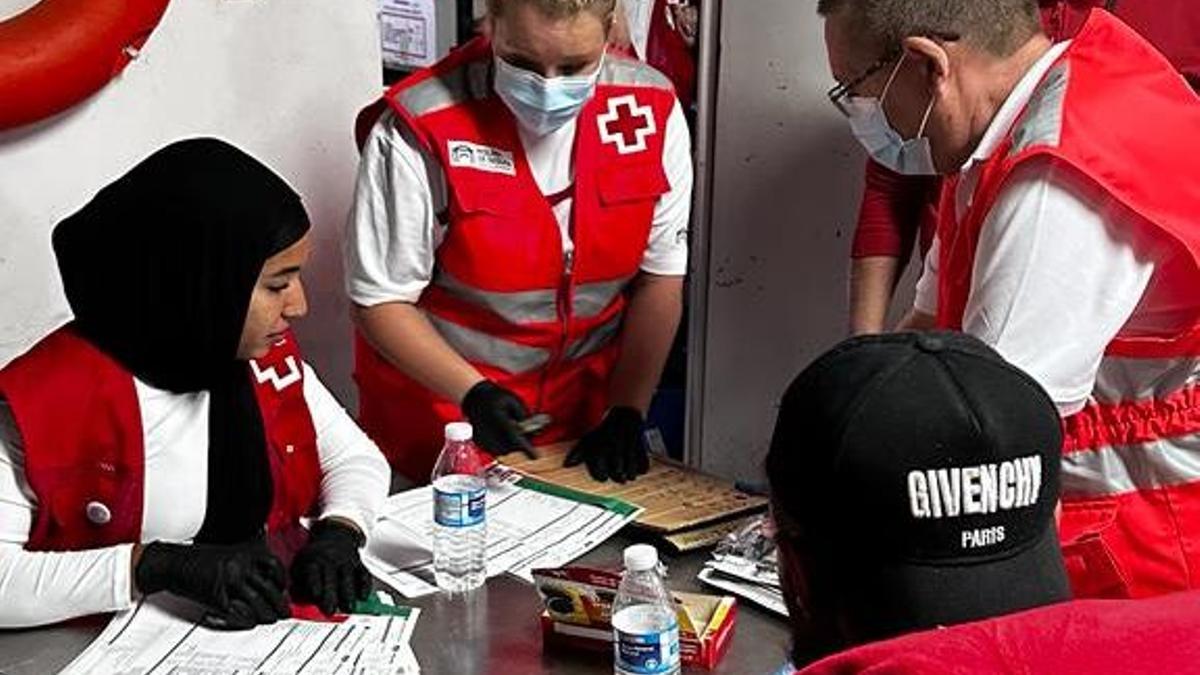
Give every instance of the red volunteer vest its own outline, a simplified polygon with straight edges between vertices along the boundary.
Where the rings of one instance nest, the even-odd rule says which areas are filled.
[[[1200,294],[1196,295],[1197,320],[1175,335],[1137,339],[1118,337],[1108,346],[1087,408],[1064,421],[1063,513],[1060,531],[1075,593],[1084,597],[1146,596],[1200,586],[1200,334]],[[1096,9],[1062,58],[1048,72],[1002,148],[985,164],[970,208],[959,223],[943,217],[938,322],[944,328],[959,329],[969,292],[979,231],[1008,175],[1025,161],[1047,157],[1075,168],[1135,214],[1147,236],[1168,236],[1189,256],[1184,269],[1164,282],[1194,285],[1200,278],[1200,101],[1162,55],[1110,14]]]
[[[7,401],[24,443],[26,478],[37,498],[37,509],[26,549],[38,551],[81,550],[141,541],[144,486],[144,432],[133,378],[126,370],[67,326],[51,334],[0,371],[0,395]],[[273,532],[293,525],[315,505],[321,478],[313,424],[303,395],[303,370],[294,338],[290,334],[263,358],[249,363],[266,433],[275,492],[267,526]]]
[[[1082,27],[1093,8],[1100,7],[1110,11],[1151,42],[1191,81],[1193,88],[1200,90],[1200,12],[1196,12],[1195,0],[1039,0],[1047,33],[1056,39],[1065,39],[1073,35]]]
[[[555,422],[537,439],[541,444],[578,437],[599,421],[606,406],[608,379],[618,352],[625,288],[638,272],[658,199],[669,188],[662,165],[663,131],[675,101],[669,81],[642,63],[612,55],[606,57],[593,98],[584,107],[577,120],[571,226],[574,256],[563,255],[560,231],[549,200],[541,194],[526,160],[514,117],[491,89],[492,52],[488,42],[478,38],[437,64],[399,83],[384,96],[390,106],[444,169],[448,190],[448,230],[437,252],[434,278],[417,303],[445,340],[483,374],[519,394],[531,412],[549,413]],[[443,424],[462,418],[457,403],[438,397],[388,364],[360,337],[356,344],[356,377],[360,390],[360,422],[384,450],[394,468],[413,480],[426,481],[442,443]]]
[[[867,675],[1038,674],[1124,675],[1128,673],[1194,673],[1200,663],[1200,640],[1195,639],[1200,622],[1200,593],[1189,592],[1140,601],[1085,600],[1068,602],[983,621],[930,630],[854,648],[826,658],[800,671],[797,675],[833,675],[855,673]]]

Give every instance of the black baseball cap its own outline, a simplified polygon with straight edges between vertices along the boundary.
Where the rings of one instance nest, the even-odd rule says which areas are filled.
[[[1061,423],[1054,404],[1039,384],[979,340],[961,333],[931,332],[859,337],[844,342],[816,360],[793,381],[782,402],[766,465],[777,519],[793,523],[801,546],[831,572],[838,603],[862,639],[876,639],[914,630],[987,618],[1069,599],[1070,593],[1053,517],[1059,494]]]

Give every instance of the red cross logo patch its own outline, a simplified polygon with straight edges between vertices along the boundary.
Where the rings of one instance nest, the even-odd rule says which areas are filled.
[[[606,144],[615,144],[620,154],[629,154],[646,150],[648,138],[658,131],[651,107],[639,105],[634,95],[630,94],[613,98],[608,101],[608,110],[597,117],[601,141]]]

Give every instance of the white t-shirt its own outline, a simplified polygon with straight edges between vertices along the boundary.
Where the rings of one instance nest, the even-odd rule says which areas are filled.
[[[1089,398],[1105,348],[1116,336],[1161,335],[1181,328],[1196,307],[1186,290],[1163,280],[1175,278],[1185,260],[1167,238],[1149,236],[1137,217],[1075,169],[1048,159],[1027,161],[1008,177],[981,229],[962,328],[994,348],[1009,361],[1032,375],[1047,391],[1065,417],[1080,410]],[[995,153],[1042,78],[1070,43],[1059,43],[1033,65],[1001,107],[972,156],[963,167],[956,198],[959,218],[969,208],[983,163]],[[914,309],[927,314],[936,314],[940,241],[935,237],[918,284]]]
[[[120,610],[132,605],[131,544],[72,552],[33,552],[24,550],[37,505],[35,496],[25,479],[23,442],[8,408],[0,399],[0,629],[45,624],[83,615]],[[151,387],[134,379],[144,431],[145,464],[142,527],[142,541],[190,542],[204,522],[207,495],[208,393],[176,394]],[[375,444],[361,430],[319,380],[314,371],[304,363],[304,394],[317,435],[318,455],[322,474],[319,501],[319,518],[338,516],[353,522],[367,533],[388,491],[391,472]]]
[[[432,279],[436,251],[446,231],[436,215],[447,207],[447,190],[444,173],[437,159],[426,152],[402,123],[389,110],[375,125],[363,147],[353,204],[344,241],[347,291],[352,301],[363,307],[390,302],[416,302]],[[668,276],[683,276],[687,268],[687,239],[693,177],[689,131],[680,104],[676,101],[665,126],[663,167],[671,189],[659,198],[640,269],[646,273]],[[574,120],[540,139],[520,129],[520,138],[536,182],[543,195],[558,195],[573,184],[573,153],[576,124]],[[564,253],[574,248],[569,229],[572,199],[565,199],[553,207],[562,237]]]

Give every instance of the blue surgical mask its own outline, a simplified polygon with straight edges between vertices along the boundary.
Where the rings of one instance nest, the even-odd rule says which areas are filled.
[[[495,62],[494,89],[516,118],[523,128],[537,136],[544,136],[558,129],[576,117],[584,105],[593,95],[602,64],[588,75],[564,76],[545,78],[536,73],[513,66],[497,56]]]
[[[846,102],[852,132],[875,161],[895,172],[906,175],[934,175],[938,173],[934,165],[929,139],[923,135],[934,104],[933,98],[925,113],[916,138],[906,140],[891,126],[883,109],[883,102],[904,59],[902,55],[879,98],[853,97]]]

